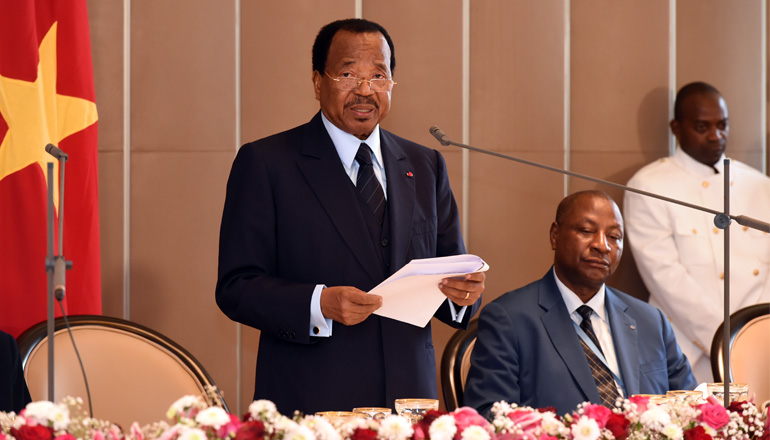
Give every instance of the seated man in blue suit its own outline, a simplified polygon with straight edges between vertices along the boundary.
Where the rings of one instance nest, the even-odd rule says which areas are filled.
[[[682,354],[668,320],[662,312],[646,303],[606,286],[605,282],[616,269],[622,255],[624,234],[623,220],[616,204],[607,194],[599,191],[584,191],[567,196],[560,204],[550,230],[550,241],[554,254],[554,265],[541,280],[505,294],[485,307],[480,314],[477,339],[471,358],[471,367],[464,392],[464,403],[486,414],[494,402],[501,401],[540,408],[553,406],[559,415],[570,412],[581,402],[587,401],[612,407],[619,396],[627,397],[636,394],[663,394],[672,389],[692,389],[697,385],[686,357]]]

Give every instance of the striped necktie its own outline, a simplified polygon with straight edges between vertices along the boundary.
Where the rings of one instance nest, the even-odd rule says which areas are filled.
[[[614,408],[616,400],[620,395],[617,388],[617,385],[609,368],[580,337],[580,341],[592,372],[603,406]],[[579,327],[589,336],[601,354],[602,350],[592,326],[590,318],[592,310],[589,306],[583,305],[576,309],[583,319]]]
[[[356,186],[380,223],[382,223],[384,217],[386,202],[384,192],[374,172],[372,161],[372,154],[371,150],[366,143],[361,143],[355,158],[359,165]]]

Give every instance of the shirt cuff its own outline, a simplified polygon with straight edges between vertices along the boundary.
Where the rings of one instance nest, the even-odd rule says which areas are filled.
[[[316,285],[311,299],[310,322],[310,326],[309,335],[312,337],[330,337],[332,334],[332,320],[324,317],[321,310],[320,302],[321,292],[327,286],[323,285]]]
[[[462,306],[458,313],[456,309],[455,305],[451,300],[447,299],[450,309],[451,316],[453,322],[461,323],[463,321],[464,315],[468,307],[469,306]]]

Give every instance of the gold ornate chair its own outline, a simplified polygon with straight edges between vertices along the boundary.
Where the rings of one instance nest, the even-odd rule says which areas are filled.
[[[478,324],[478,320],[472,320],[466,330],[461,329],[456,331],[449,340],[445,349],[442,355],[441,364],[441,380],[444,399],[447,411],[451,411],[463,405],[463,392],[469,368],[471,364],[470,359],[471,353],[475,344]]]
[[[770,400],[770,303],[762,303],[738,310],[730,315],[730,371],[729,382],[745,383],[749,384],[749,392],[755,394],[755,402],[758,406]],[[715,333],[711,348],[711,367],[716,382],[722,381],[725,376],[723,366],[723,334],[724,322]]]
[[[219,391],[211,391],[216,384],[200,363],[189,352],[167,337],[142,325],[116,318],[96,315],[77,315],[68,317],[77,349],[82,359],[90,390],[94,418],[112,421],[127,430],[135,420],[141,425],[165,419],[165,414],[172,403],[184,395],[203,395],[212,403],[228,409]],[[55,320],[54,347],[54,400],[58,401],[69,395],[83,398],[83,408],[88,411],[88,398],[82,372],[62,317]],[[24,373],[33,401],[48,400],[48,346],[47,323],[44,321],[33,326],[17,338],[24,368]]]

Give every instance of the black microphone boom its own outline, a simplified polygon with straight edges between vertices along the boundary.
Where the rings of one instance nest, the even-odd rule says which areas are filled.
[[[730,219],[734,219],[739,224],[763,231],[770,232],[770,224],[750,217],[739,215],[740,216],[727,215],[723,212],[660,195],[613,182],[574,172],[526,160],[496,152],[483,149],[451,141],[448,137],[441,129],[436,126],[432,126],[429,131],[442,145],[451,145],[521,163],[552,171],[586,180],[610,186],[627,191],[636,193],[705,212],[715,215],[714,223],[721,229],[725,229],[730,224]]]

